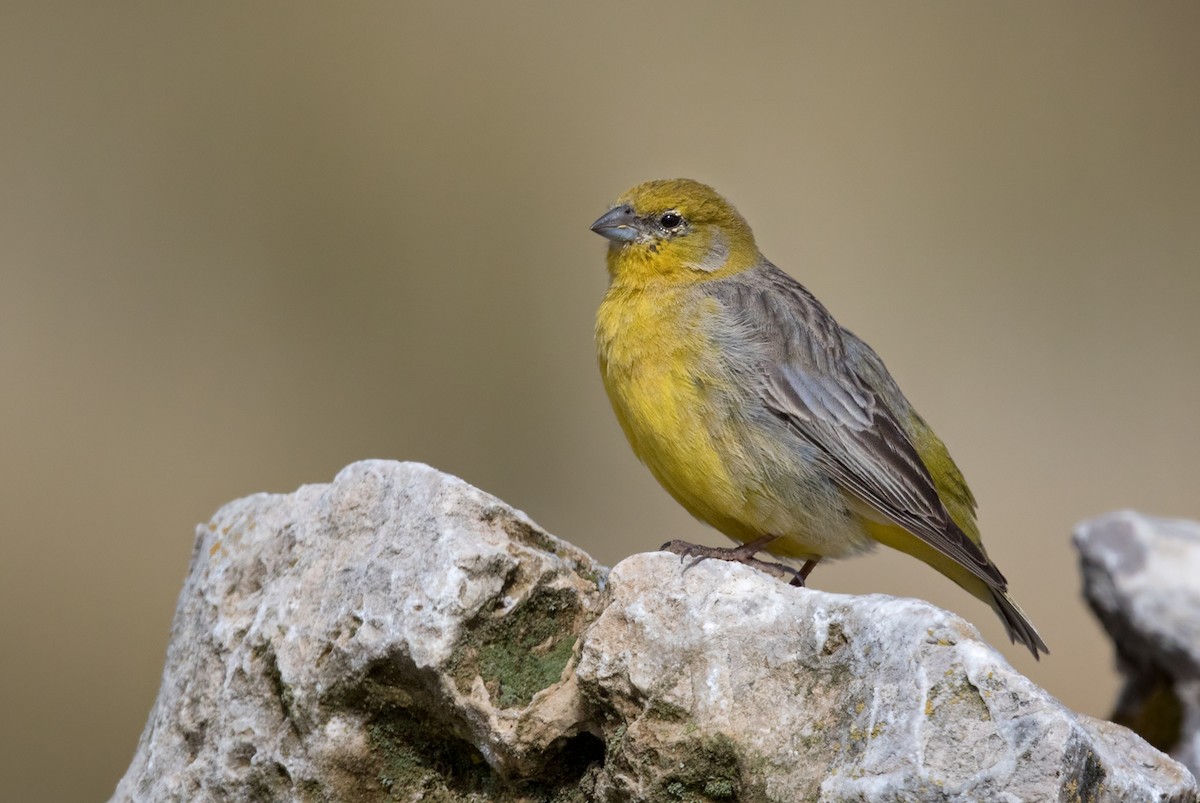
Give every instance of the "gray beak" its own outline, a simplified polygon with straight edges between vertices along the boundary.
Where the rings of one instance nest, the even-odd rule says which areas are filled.
[[[637,224],[637,219],[632,208],[626,205],[613,208],[595,221],[589,229],[594,232],[614,242],[629,242],[635,240],[640,234]]]

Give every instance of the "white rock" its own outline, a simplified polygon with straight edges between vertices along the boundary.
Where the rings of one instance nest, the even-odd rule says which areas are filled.
[[[745,566],[706,561],[684,572],[676,556],[653,554],[630,557],[609,574],[613,600],[585,634],[583,654],[577,672],[581,689],[601,708],[613,709],[625,729],[612,740],[595,796],[603,800],[654,800],[665,792],[717,799],[724,789],[740,800],[975,801],[1091,800],[1098,801],[1195,800],[1195,785],[1188,772],[1126,729],[1075,714],[1015,670],[964,621],[927,603],[878,595],[852,597],[790,587]]]
[[[414,799],[437,786],[433,767],[462,765],[461,788],[486,787],[487,775],[543,774],[586,720],[570,671],[576,637],[601,605],[604,571],[580,550],[545,533],[522,514],[461,481],[419,464],[370,461],[347,466],[331,485],[303,487],[291,495],[257,495],[231,503],[198,531],[191,569],[179,601],[161,689],[134,759],[112,799],[147,801],[209,801]]]
[[[743,566],[706,561],[685,572],[677,556],[634,555],[608,574],[584,554],[489,495],[423,465],[373,461],[351,465],[329,485],[305,487],[290,495],[256,495],[227,505],[198,534],[191,569],[178,604],[160,693],[115,801],[522,801],[1063,800],[1196,801],[1194,782],[1186,770],[1122,727],[1075,715],[1006,664],[964,621],[925,603],[879,596],[847,597],[794,588]]]

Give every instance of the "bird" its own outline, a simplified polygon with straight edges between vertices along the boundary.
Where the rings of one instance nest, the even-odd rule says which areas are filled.
[[[602,381],[617,419],[635,453],[669,494],[695,517],[741,545],[727,548],[702,546],[675,539],[661,548],[697,560],[715,558],[746,563],[801,586],[820,560],[854,557],[881,543],[923,561],[996,611],[1013,641],[1025,645],[1036,659],[1049,650],[1032,623],[1009,594],[1007,580],[985,551],[976,520],[976,500],[941,439],[911,405],[875,351],[838,322],[809,290],[762,255],[746,218],[711,187],[687,178],[644,182],[627,191],[589,227],[608,241],[606,261],[610,281],[596,316],[596,344]],[[758,558],[764,552],[780,561]]]

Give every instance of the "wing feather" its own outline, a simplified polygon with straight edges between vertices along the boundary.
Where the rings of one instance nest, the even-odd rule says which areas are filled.
[[[806,288],[769,263],[742,275],[746,278],[729,289],[741,297],[729,307],[747,316],[746,324],[760,335],[768,356],[761,367],[761,400],[799,438],[814,447],[822,466],[843,488],[873,506],[878,512],[951,558],[992,587],[1004,591],[1007,581],[979,546],[954,521],[940,497],[936,483],[893,408],[911,410],[880,360],[862,371],[847,354],[851,338]],[[888,396],[898,397],[891,405]]]

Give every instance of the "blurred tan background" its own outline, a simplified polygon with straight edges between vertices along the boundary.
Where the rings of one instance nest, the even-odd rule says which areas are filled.
[[[771,3],[755,5],[653,4],[5,3],[0,14],[0,618],[5,793],[16,801],[105,799],[128,763],[156,691],[169,626],[197,524],[234,497],[328,480],[346,463],[369,456],[426,461],[500,496],[608,564],[677,536],[722,543],[685,515],[633,458],[608,408],[593,361],[592,316],[604,289],[603,242],[586,227],[629,184],[683,174],[713,183],[743,209],[768,256],[812,288],[846,324],[878,349],[909,395],[948,443],[979,497],[986,542],[1054,652],[1039,664],[1007,643],[993,613],[914,560],[885,554],[819,569],[812,584],[825,590],[919,595],[967,616],[1029,676],[1078,710],[1106,716],[1117,688],[1110,649],[1082,602],[1069,533],[1078,520],[1126,506],[1161,515],[1199,518],[1197,450],[1200,439],[1200,4]]]

